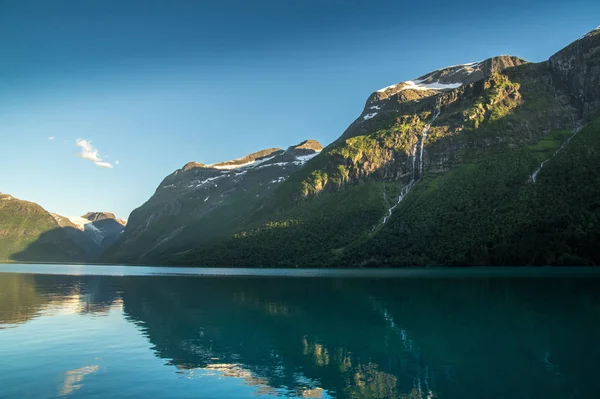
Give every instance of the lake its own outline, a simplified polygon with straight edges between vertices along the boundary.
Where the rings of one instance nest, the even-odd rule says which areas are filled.
[[[0,398],[139,398],[239,398],[254,397],[357,398],[600,398],[600,272],[593,269],[492,269],[320,270],[212,269],[0,264]]]

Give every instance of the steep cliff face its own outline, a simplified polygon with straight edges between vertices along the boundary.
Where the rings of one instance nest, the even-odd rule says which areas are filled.
[[[442,173],[461,163],[489,152],[505,150],[536,142],[549,133],[570,126],[578,116],[577,104],[572,102],[569,94],[552,86],[552,75],[546,64],[532,64],[515,57],[502,56],[479,63],[447,68],[429,74],[409,83],[405,82],[375,92],[368,100],[362,115],[348,128],[341,138],[326,149],[318,168],[301,171],[305,175],[297,191],[303,196],[314,195],[326,190],[335,190],[368,179],[383,181],[402,181],[406,184],[417,181],[428,173]]]
[[[557,86],[571,94],[573,100],[581,110],[581,119],[589,120],[600,112],[600,26],[580,39],[566,47],[551,57],[547,63]]]
[[[230,233],[239,223],[245,219],[288,178],[290,174],[297,170],[321,151],[322,146],[314,140],[308,140],[284,150],[275,148],[260,151],[238,159],[210,165],[198,163],[189,163],[174,172],[163,180],[152,197],[141,207],[133,211],[129,218],[127,228],[116,244],[108,250],[103,259],[110,261],[145,262],[162,260],[173,252],[183,252],[203,243],[211,241]]]

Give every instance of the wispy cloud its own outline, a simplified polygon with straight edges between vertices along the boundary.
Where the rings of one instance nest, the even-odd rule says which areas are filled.
[[[107,162],[103,162],[99,161],[94,163],[99,167],[108,168],[113,168],[113,165]]]
[[[86,159],[96,164],[97,166],[105,168],[113,168],[113,165],[107,162],[103,161],[97,149],[93,147],[91,141],[83,139],[77,139],[75,144],[81,148],[81,153],[77,155],[82,158]]]
[[[52,141],[55,140],[55,136],[51,136],[47,139]]]
[[[119,160],[116,160],[115,163],[117,165],[120,163]]]

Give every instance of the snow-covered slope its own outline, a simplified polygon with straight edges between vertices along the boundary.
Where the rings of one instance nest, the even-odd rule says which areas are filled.
[[[82,217],[78,216],[66,216],[67,219],[81,230],[84,231],[85,227],[85,225],[91,223],[91,221]]]

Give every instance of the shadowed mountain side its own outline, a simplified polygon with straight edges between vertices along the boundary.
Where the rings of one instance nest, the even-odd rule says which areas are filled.
[[[9,260],[19,262],[39,262],[43,263],[50,262],[65,262],[74,263],[87,261],[88,257],[84,250],[71,240],[70,235],[77,236],[76,229],[69,227],[64,228],[58,227],[51,230],[44,232],[34,241],[30,243],[22,250],[11,255]]]
[[[107,248],[115,242],[121,234],[125,228],[126,222],[116,218],[114,214],[107,212],[89,212],[79,217],[67,217],[52,213],[51,214],[54,218],[60,227],[64,228],[66,232],[73,241],[85,251],[87,261],[95,261],[102,253]]]
[[[82,249],[85,253],[85,260],[92,260],[98,257],[101,253],[101,249],[99,245],[94,242],[90,235],[79,229],[75,227],[67,226],[61,226],[64,231],[73,242]]]
[[[111,218],[98,220],[85,226],[85,232],[93,238],[98,244],[98,255],[100,254],[116,241],[125,228],[120,222]]]
[[[285,150],[273,148],[257,152],[236,160],[210,165],[194,162],[188,163],[165,178],[148,201],[131,213],[125,230],[115,243],[102,254],[101,261],[134,264],[149,264],[168,261],[172,254],[187,251],[199,245],[226,237],[255,211],[293,173],[307,164],[320,153],[322,146],[314,140],[306,140]]]
[[[42,262],[76,262],[86,260],[86,253],[71,238],[81,238],[73,225],[66,230],[61,228],[55,217],[38,204],[16,198],[8,194],[0,194],[0,262],[13,261]]]

